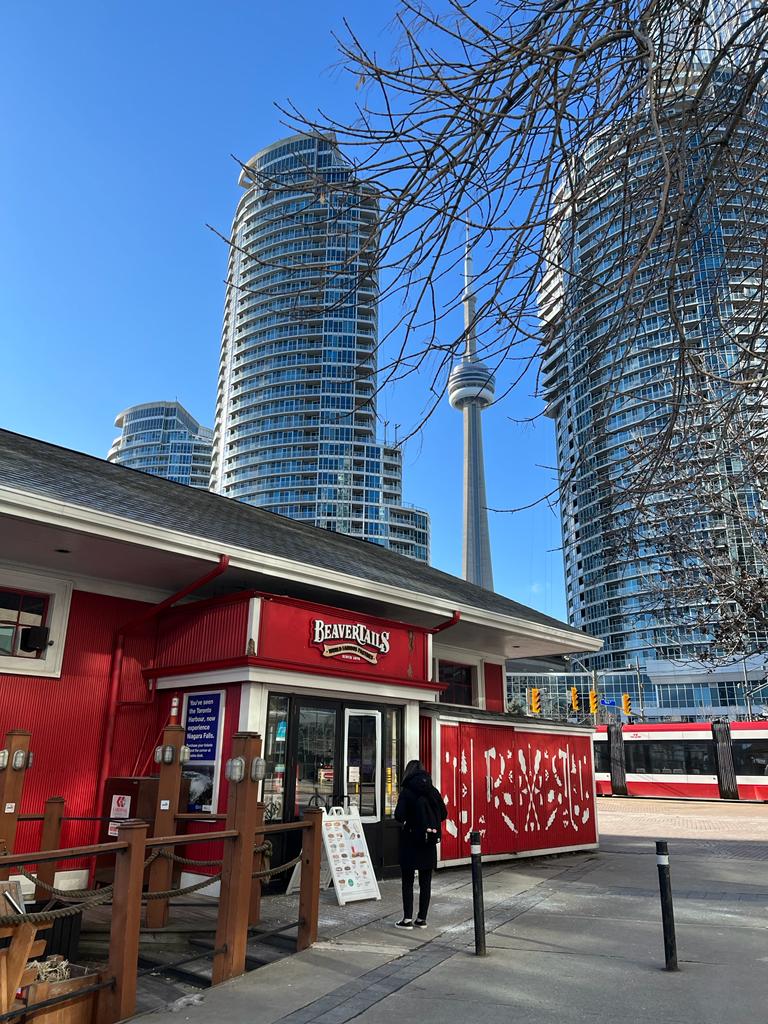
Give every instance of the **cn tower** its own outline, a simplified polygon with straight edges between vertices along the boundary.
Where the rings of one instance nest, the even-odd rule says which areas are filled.
[[[463,520],[463,575],[466,580],[493,591],[493,579],[487,511],[482,434],[481,413],[493,401],[495,390],[494,376],[485,364],[477,358],[475,329],[476,303],[473,287],[472,263],[469,242],[469,227],[467,226],[464,266],[465,283],[463,297],[465,328],[465,350],[461,362],[452,369],[448,382],[449,403],[464,414]]]

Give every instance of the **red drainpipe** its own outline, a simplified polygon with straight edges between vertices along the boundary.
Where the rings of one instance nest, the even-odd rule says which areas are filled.
[[[452,614],[451,618],[427,630],[427,632],[433,635],[447,629],[457,625],[461,618],[461,611],[455,610]]]
[[[110,775],[116,718],[118,704],[125,635],[155,618],[162,612],[220,575],[227,569],[230,560],[228,555],[220,555],[218,564],[204,575],[156,605],[151,607],[119,629],[116,635],[111,658],[107,722],[100,752],[99,762],[101,766],[96,795],[95,814],[100,814],[107,779]]]

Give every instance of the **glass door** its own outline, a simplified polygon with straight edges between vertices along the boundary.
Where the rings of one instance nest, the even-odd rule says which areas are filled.
[[[345,709],[343,776],[345,796],[349,803],[357,806],[363,822],[378,822],[381,818],[380,800],[381,796],[381,712],[377,710]]]
[[[307,807],[328,807],[333,804],[336,787],[336,759],[338,714],[334,706],[305,703],[301,702],[296,709],[295,724],[295,768],[294,817],[298,819]]]

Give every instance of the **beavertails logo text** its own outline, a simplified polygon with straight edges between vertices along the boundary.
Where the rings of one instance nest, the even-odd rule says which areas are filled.
[[[312,623],[312,643],[321,646],[323,657],[357,661],[363,660],[373,665],[378,664],[379,656],[387,654],[390,649],[390,633],[386,631],[378,632],[361,623],[350,624],[342,623],[328,623],[320,619],[314,619]]]

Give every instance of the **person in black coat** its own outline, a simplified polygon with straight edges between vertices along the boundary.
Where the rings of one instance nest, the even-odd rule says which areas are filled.
[[[448,815],[440,792],[433,785],[431,777],[419,760],[411,760],[406,767],[394,817],[402,826],[400,837],[400,862],[402,877],[403,918],[395,926],[399,928],[410,929],[414,927],[423,928],[427,926],[427,916],[431,895],[431,877],[437,861],[437,845],[440,841],[441,825]],[[419,875],[419,910],[417,919],[413,921],[414,883],[416,870]]]

